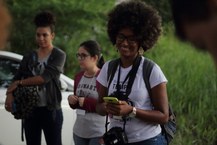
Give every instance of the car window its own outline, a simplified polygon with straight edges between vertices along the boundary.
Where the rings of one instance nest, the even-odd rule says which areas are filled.
[[[8,86],[11,82],[15,74],[19,67],[19,62],[12,60],[11,60],[4,58],[0,58],[0,87],[8,87]]]

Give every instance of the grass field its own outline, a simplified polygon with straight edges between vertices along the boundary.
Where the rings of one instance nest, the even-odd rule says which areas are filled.
[[[159,42],[154,49],[148,52],[146,56],[150,58],[160,65],[168,80],[168,92],[169,100],[177,116],[177,123],[178,127],[176,136],[171,145],[217,145],[217,78],[217,73],[213,62],[208,54],[204,52],[200,52],[193,49],[190,45],[184,44],[180,42],[175,39],[173,33],[168,32],[168,33],[160,38]]]

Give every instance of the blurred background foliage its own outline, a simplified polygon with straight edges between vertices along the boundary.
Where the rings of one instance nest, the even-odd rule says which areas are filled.
[[[166,24],[171,22],[172,18],[171,11],[170,12],[170,7],[169,0],[156,0],[158,1],[152,0],[141,0],[151,5],[158,10],[158,11],[162,18],[163,25],[167,25]]]
[[[62,0],[64,1],[56,0],[41,1],[27,0],[15,0],[11,1],[8,1],[9,6],[14,19],[13,18],[14,24],[9,49],[12,51],[17,52],[22,54],[29,50],[36,49],[37,47],[35,41],[35,27],[33,23],[34,16],[39,12],[43,10],[48,10],[52,11],[55,15],[57,19],[56,28],[56,36],[53,44],[67,52],[67,61],[65,67],[65,72],[71,76],[79,69],[75,58],[75,54],[77,50],[80,43],[88,39],[92,39],[96,40],[101,44],[103,44],[103,53],[106,57],[112,48],[111,44],[108,40],[106,32],[106,25],[107,13],[114,5],[114,1],[110,0],[72,0]]]
[[[35,27],[33,23],[34,16],[39,12],[43,10],[48,10],[52,11],[55,15],[57,19],[56,30],[56,35],[54,43],[56,46],[62,49],[67,52],[67,61],[65,67],[65,72],[69,75],[73,76],[75,72],[79,69],[74,56],[77,49],[80,43],[88,39],[93,39],[98,41],[102,46],[104,56],[106,60],[115,56],[116,56],[115,50],[110,42],[106,32],[106,25],[107,15],[108,11],[112,9],[117,1],[113,0],[62,0],[64,1],[56,0],[39,1],[29,0],[9,0],[7,1],[14,19],[14,27],[13,27],[11,39],[9,47],[10,50],[22,54],[29,50],[37,48],[35,41]],[[169,5],[168,1],[159,0],[161,1],[146,0],[146,2],[152,5],[157,8],[162,16],[163,23],[164,25],[171,21],[171,15],[169,9]]]
[[[168,84],[168,94],[171,105],[172,105],[177,116],[177,122],[178,128],[176,136],[171,145],[217,145],[217,130],[216,126],[217,118],[217,74],[213,63],[209,55],[203,52],[196,51],[188,44],[184,44],[178,41],[175,37],[170,12],[169,1],[161,0],[156,1],[150,0],[142,0],[147,3],[153,5],[159,12],[162,17],[163,27],[164,31],[158,42],[154,47],[154,48],[145,53],[145,56],[155,61],[162,69],[169,81]],[[57,16],[56,35],[54,44],[65,51],[67,55],[67,58],[65,68],[65,74],[72,78],[74,77],[75,73],[79,71],[79,67],[75,55],[76,52],[80,43],[86,40],[91,39],[97,40],[101,45],[104,58],[108,60],[118,56],[118,55],[113,45],[111,44],[107,35],[106,28],[107,12],[113,8],[116,2],[115,0],[49,0],[45,1],[31,0],[7,0],[12,14],[14,23],[11,35],[10,44],[7,49],[11,51],[23,54],[27,51],[37,48],[35,41],[35,28],[33,22],[34,17],[40,10],[50,10]]]

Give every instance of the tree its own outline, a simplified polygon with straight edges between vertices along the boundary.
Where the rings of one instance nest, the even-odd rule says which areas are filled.
[[[73,73],[74,68],[78,68],[78,65],[74,56],[77,50],[80,43],[88,39],[92,39],[96,40],[103,46],[113,47],[108,40],[106,29],[106,23],[107,13],[114,5],[114,1],[100,0],[88,0],[90,1],[82,0],[66,0],[62,1],[58,0],[40,1],[40,2],[32,0],[21,0],[17,1],[7,1],[13,16],[13,24],[14,24],[11,36],[10,44],[11,48],[10,49],[11,51],[23,54],[27,51],[37,48],[35,41],[35,27],[33,23],[34,16],[40,11],[44,10],[48,10],[53,12],[57,18],[56,33],[54,44],[64,50],[67,54],[67,61],[65,71]],[[103,54],[107,54],[111,52],[106,49],[103,49]]]
[[[159,15],[160,14],[162,18],[163,24],[166,24],[171,21],[172,18],[171,13],[170,5],[169,1],[165,0],[156,0],[158,1],[150,0],[142,0],[148,4],[152,5],[155,9],[159,11]]]

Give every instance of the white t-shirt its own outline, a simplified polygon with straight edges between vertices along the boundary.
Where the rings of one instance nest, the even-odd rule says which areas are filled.
[[[129,142],[130,143],[142,141],[156,136],[157,135],[161,132],[161,128],[159,124],[152,124],[141,120],[136,118],[131,118],[126,121],[125,131],[127,135]],[[148,91],[145,85],[145,83],[143,77],[143,63],[145,58],[143,56],[136,75],[136,77],[132,86],[131,92],[128,97],[135,107],[144,110],[152,110],[153,108]],[[155,64],[151,73],[150,78],[150,84],[151,88],[155,87],[157,85],[164,82],[167,82],[167,80],[160,68],[157,64]],[[107,75],[108,67],[108,63],[110,62],[106,62],[101,70],[100,74],[98,75],[97,80],[100,84],[106,87],[108,87]],[[118,75],[119,65],[111,82],[108,92],[108,96],[109,95],[116,91],[116,87]],[[110,117],[110,128],[117,126],[119,127],[123,127],[123,121],[120,119],[115,118],[111,116]],[[123,83],[124,80],[129,71],[131,70],[132,66],[131,66],[127,68],[121,68],[120,83]],[[120,91],[126,92],[126,88],[128,81],[128,79],[123,86],[122,86]]]

